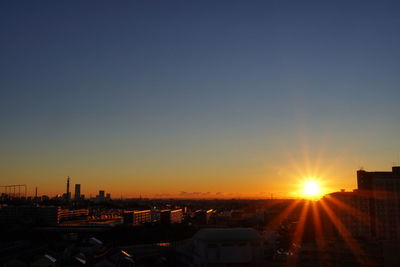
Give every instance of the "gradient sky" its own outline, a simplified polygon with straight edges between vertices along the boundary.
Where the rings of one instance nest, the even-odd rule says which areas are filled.
[[[325,182],[326,190],[351,189],[356,187],[356,170],[362,166],[367,170],[388,170],[399,160],[400,144],[400,5],[399,1],[165,1],[0,1],[0,184],[27,184],[31,195],[37,185],[41,194],[55,194],[65,192],[65,178],[70,175],[72,183],[82,183],[82,193],[89,195],[102,188],[114,196],[205,197],[243,197],[288,196],[297,190],[299,180],[315,175]]]

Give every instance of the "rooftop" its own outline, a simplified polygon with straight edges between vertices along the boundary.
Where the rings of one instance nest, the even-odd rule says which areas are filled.
[[[193,238],[206,241],[256,241],[261,239],[260,235],[255,229],[249,228],[206,228],[200,230],[195,234]]]

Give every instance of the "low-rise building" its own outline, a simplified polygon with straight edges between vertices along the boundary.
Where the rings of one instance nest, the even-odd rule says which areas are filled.
[[[160,213],[160,222],[163,224],[169,224],[180,223],[182,222],[183,214],[182,209],[177,209],[173,210],[161,210]]]
[[[87,209],[59,209],[58,212],[58,221],[61,222],[77,220],[81,219],[82,220],[86,220],[89,214],[89,210]]]
[[[139,210],[135,210],[133,211],[124,211],[122,215],[123,215],[123,223],[127,225],[139,225],[153,221],[152,220],[151,210],[145,210],[137,211]]]

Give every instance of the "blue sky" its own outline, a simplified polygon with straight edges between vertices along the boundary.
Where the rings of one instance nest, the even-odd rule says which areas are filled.
[[[46,192],[62,191],[64,176],[71,175],[94,192],[98,181],[113,192],[159,194],[184,191],[225,191],[229,194],[287,191],[284,186],[278,185],[275,178],[279,176],[285,184],[293,184],[293,177],[282,172],[285,166],[304,165],[307,157],[314,169],[335,166],[328,176],[334,187],[355,187],[354,171],[362,165],[367,169],[388,169],[397,158],[400,148],[398,135],[400,128],[399,86],[400,4],[394,1],[45,1],[3,1],[0,5],[0,121],[2,125],[0,135],[0,176],[4,183],[19,182],[40,186]],[[140,185],[141,189],[126,190],[132,183]],[[249,186],[240,186],[243,179],[249,180]],[[267,189],[258,190],[260,184]]]

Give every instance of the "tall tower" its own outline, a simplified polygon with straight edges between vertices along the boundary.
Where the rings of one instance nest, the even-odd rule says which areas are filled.
[[[70,199],[70,195],[69,186],[70,182],[70,178],[68,175],[67,180],[67,186],[66,197],[69,202]]]
[[[81,197],[81,192],[80,188],[81,190],[81,185],[79,184],[75,184],[75,193],[74,198],[75,200],[79,200]]]

